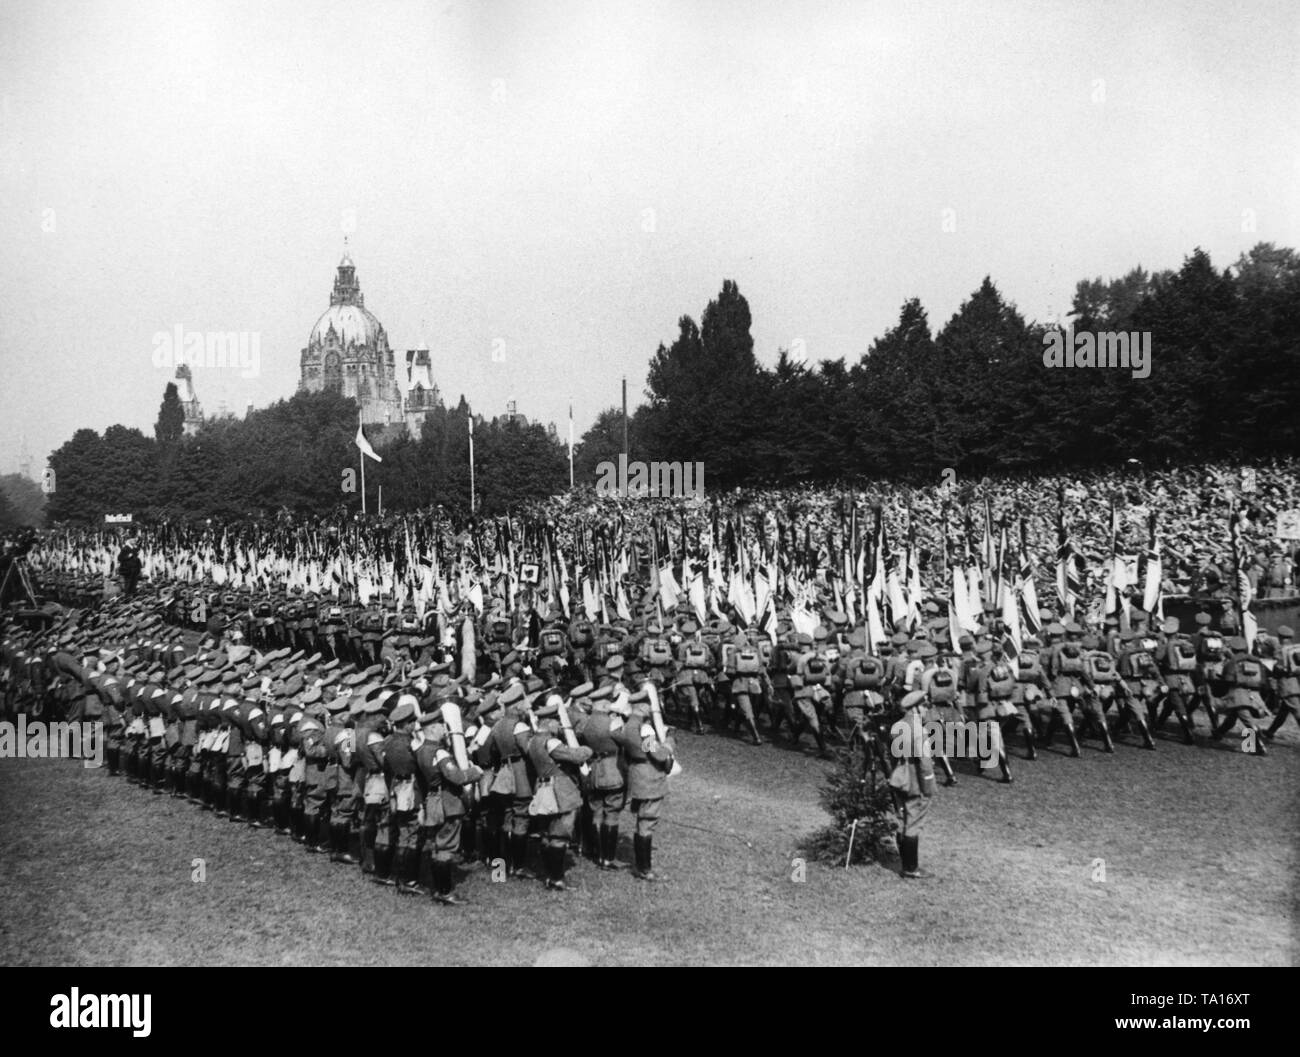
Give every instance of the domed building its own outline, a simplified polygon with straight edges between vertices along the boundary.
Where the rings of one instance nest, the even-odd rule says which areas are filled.
[[[328,309],[318,319],[301,354],[300,391],[316,392],[330,390],[355,399],[360,407],[363,423],[385,426],[403,424],[402,391],[396,376],[394,358],[385,330],[376,317],[366,309],[351,256],[345,253],[338,269]]]

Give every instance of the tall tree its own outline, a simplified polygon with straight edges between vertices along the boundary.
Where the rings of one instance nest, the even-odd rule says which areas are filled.
[[[154,428],[155,439],[161,444],[170,446],[175,444],[183,436],[184,422],[184,409],[179,397],[178,389],[174,382],[167,382],[157,421]]]

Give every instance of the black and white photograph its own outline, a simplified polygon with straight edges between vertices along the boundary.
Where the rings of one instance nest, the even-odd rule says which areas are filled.
[[[1228,971],[1300,964],[1300,8],[1289,0],[814,2],[1,0],[0,66],[0,964],[42,969],[34,1027],[164,1038],[186,970],[321,969],[260,980],[350,996],[349,967],[945,967],[970,997],[969,967],[1101,968],[1114,993],[1031,1013],[1090,1040],[1160,1032],[1250,1035],[1266,1025],[1263,993]]]

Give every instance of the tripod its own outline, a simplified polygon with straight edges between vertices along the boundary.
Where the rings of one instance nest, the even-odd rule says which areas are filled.
[[[20,555],[15,555],[11,559],[0,584],[0,605],[8,603],[11,594],[16,595],[21,592],[32,608],[38,608],[38,604],[32,584],[25,557]]]

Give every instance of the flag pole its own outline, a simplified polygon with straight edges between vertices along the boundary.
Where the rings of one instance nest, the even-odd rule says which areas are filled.
[[[469,448],[469,454],[471,517],[475,511],[475,481],[474,448],[473,419],[471,411],[468,416]]]
[[[358,413],[358,433],[357,444],[361,466],[361,484],[362,514],[365,515],[367,511],[366,504],[366,499],[365,476],[364,470],[365,464],[365,453],[360,443],[364,440],[362,413],[360,407]]]
[[[570,403],[569,408],[569,465],[570,489],[572,490],[574,486],[574,445],[572,405]]]

